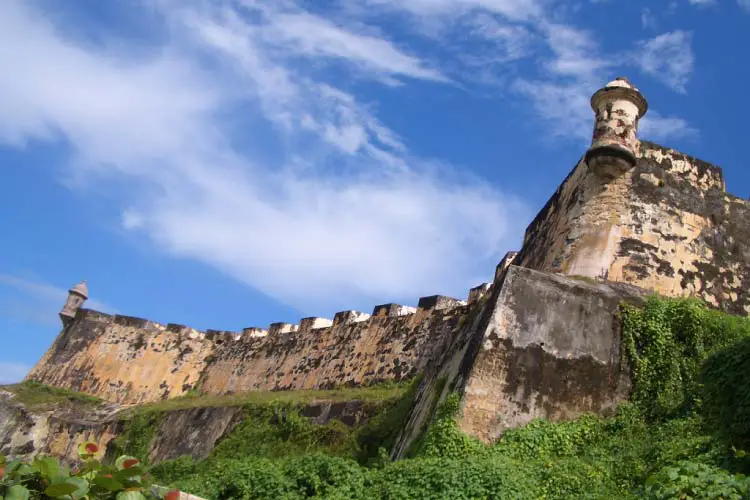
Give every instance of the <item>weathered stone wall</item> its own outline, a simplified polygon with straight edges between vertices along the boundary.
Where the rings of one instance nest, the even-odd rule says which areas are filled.
[[[586,412],[602,413],[614,407],[628,396],[630,386],[628,370],[621,362],[619,321],[616,314],[622,302],[640,303],[649,292],[627,284],[588,279],[578,279],[512,266],[499,273],[489,295],[465,322],[464,327],[429,367],[416,394],[415,405],[392,453],[393,458],[402,458],[433,418],[435,409],[451,391],[463,394],[458,422],[464,431],[487,442],[496,440],[506,428],[522,425],[535,418],[559,419],[572,418]]]
[[[376,307],[372,316],[349,311],[338,314],[333,322],[319,318],[304,318],[299,325],[274,324],[267,330],[247,329],[242,333],[211,331],[201,332],[176,324],[164,325],[136,318],[109,315],[82,309],[26,378],[47,384],[91,394],[116,403],[137,404],[179,396],[193,389],[210,394],[221,394],[257,390],[281,390],[327,388],[344,385],[353,386],[389,380],[397,381],[409,378],[421,372],[435,350],[448,338],[471,306],[447,297],[422,297],[417,308],[388,304]],[[474,300],[484,292],[474,290]]]
[[[570,419],[589,412],[602,413],[614,408],[629,395],[630,385],[629,374],[621,359],[620,340],[620,324],[616,314],[623,302],[640,304],[648,292],[628,284],[571,278],[512,266],[508,272],[482,336],[478,351],[466,379],[459,423],[463,430],[488,442],[496,440],[505,429],[520,426],[536,418],[555,420]]]
[[[103,456],[106,446],[120,431],[120,425],[113,417],[120,408],[116,405],[103,405],[96,409],[86,408],[84,412],[68,408],[40,411],[31,411],[15,400],[12,393],[0,390],[0,454],[10,458],[32,457],[41,454],[53,455],[69,462],[77,460],[78,446],[85,442],[96,442],[100,448],[99,459]]]
[[[150,321],[118,315],[112,316],[90,310],[80,309],[72,323],[64,329],[48,351],[28,375],[27,379],[90,394],[116,403],[137,404],[182,395],[197,384],[208,358],[224,339],[213,340],[212,336],[173,325],[164,326]]]
[[[78,461],[78,446],[85,442],[96,442],[99,448],[96,458],[103,459],[108,452],[112,455],[111,444],[116,437],[124,432],[126,423],[120,416],[123,407],[115,404],[103,404],[96,407],[53,409],[41,411],[32,411],[16,400],[11,392],[0,391],[0,454],[12,459],[21,458],[30,459],[39,454],[55,456],[67,463]],[[167,411],[162,414],[148,447],[149,462],[153,464],[187,455],[199,460],[207,457],[219,442],[231,433],[234,428],[244,420],[246,413],[242,406],[231,407],[197,407]],[[335,419],[352,428],[365,424],[377,409],[373,404],[361,400],[335,401],[319,400],[300,405],[300,414],[308,418],[314,424],[323,425]]]
[[[153,464],[183,456],[190,456],[196,460],[207,458],[212,450],[244,420],[246,411],[241,407],[198,407],[196,408],[169,411],[162,418],[153,438],[149,444],[149,461]],[[355,428],[366,423],[377,408],[370,403],[358,400],[332,402],[328,401],[313,401],[300,407],[300,414],[316,425],[324,425],[333,420],[337,420],[351,428]]]
[[[428,309],[421,307],[414,313],[402,316],[375,315],[364,322],[340,323],[330,327],[297,331],[273,336],[225,344],[215,350],[214,357],[205,370],[200,386],[203,391],[214,394],[252,390],[278,390],[328,388],[339,385],[352,386],[387,380],[402,380],[419,374],[444,339],[449,337],[470,306],[461,306],[442,309],[435,306]]]
[[[726,193],[723,176],[719,168],[683,154],[648,142],[642,142],[642,156],[635,167],[609,182],[604,182],[593,174],[583,161],[578,164],[527,229],[523,247],[513,264],[549,272],[604,278],[611,281],[626,282],[670,296],[696,295],[714,306],[735,314],[750,314],[750,203]]]

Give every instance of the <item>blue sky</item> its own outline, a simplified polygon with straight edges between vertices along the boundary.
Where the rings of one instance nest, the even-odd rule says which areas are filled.
[[[491,278],[496,263],[507,250],[519,249],[524,228],[587,148],[593,126],[588,96],[614,76],[629,75],[651,103],[639,135],[723,166],[731,193],[750,197],[744,118],[750,111],[743,85],[750,79],[750,2],[746,0],[605,1],[519,0],[469,0],[225,1],[129,0],[124,2],[4,0],[0,8],[0,159],[2,173],[0,271],[0,383],[20,379],[59,333],[58,313],[70,285],[87,278],[92,297],[87,307],[195,327],[234,330],[350,309],[370,311],[376,303],[393,302],[415,305],[419,296],[441,294],[464,298],[469,288]]]

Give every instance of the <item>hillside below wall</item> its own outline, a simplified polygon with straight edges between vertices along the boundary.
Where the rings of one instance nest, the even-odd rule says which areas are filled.
[[[727,312],[744,315],[750,314],[750,202],[727,194],[720,168],[670,149],[643,141],[642,154],[636,166],[614,180],[605,183],[591,172],[583,161],[578,164],[527,229],[523,247],[513,264],[548,272],[604,278],[610,281],[625,282],[669,296],[695,295],[712,305]]]
[[[180,396],[193,389],[213,395],[254,390],[292,390],[364,385],[384,381],[400,381],[420,373],[436,351],[447,341],[472,306],[457,305],[455,300],[440,297],[423,300],[423,306],[412,313],[403,315],[405,308],[395,305],[380,308],[378,314],[363,321],[339,321],[325,328],[311,328],[312,321],[303,321],[293,332],[290,324],[262,336],[242,335],[225,332],[199,332],[180,325],[162,325],[141,319],[122,316],[112,316],[81,308],[74,320],[58,337],[52,346],[30,373],[26,379],[93,395],[109,401],[125,404],[137,404]]]
[[[127,421],[119,417],[123,407],[111,404],[104,404],[97,408],[86,407],[49,410],[31,410],[15,399],[14,394],[0,389],[0,454],[11,459],[21,458],[30,459],[38,455],[52,455],[68,463],[78,462],[78,446],[85,442],[95,442],[100,449],[99,458],[103,458],[109,447],[111,453],[113,440],[124,432]],[[151,464],[187,455],[197,460],[206,458],[218,443],[233,431],[246,417],[246,411],[240,406],[222,407],[199,407],[171,410],[162,412],[148,446],[148,457]],[[371,417],[376,408],[372,404],[362,400],[334,401],[318,400],[299,405],[300,414],[307,417],[313,424],[322,425],[335,419],[353,428],[363,424]]]

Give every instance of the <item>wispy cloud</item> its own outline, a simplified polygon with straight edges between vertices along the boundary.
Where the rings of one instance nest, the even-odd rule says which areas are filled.
[[[22,381],[31,368],[31,367],[22,364],[11,362],[0,361],[0,385],[17,383]]]
[[[186,4],[168,11],[171,43],[140,58],[99,50],[65,38],[26,2],[7,2],[0,24],[0,63],[16,69],[0,78],[0,140],[21,145],[30,138],[65,139],[77,159],[70,167],[80,175],[95,170],[101,175],[126,176],[138,183],[123,211],[123,225],[151,240],[161,251],[202,261],[282,301],[313,313],[324,307],[345,307],[383,296],[412,300],[430,293],[464,294],[467,287],[485,276],[502,252],[514,247],[530,211],[523,201],[437,162],[415,156],[400,137],[377,119],[370,105],[315,70],[321,64],[345,64],[378,81],[407,78],[441,82],[440,72],[385,42],[380,43],[304,13],[295,13],[292,25],[279,26],[291,14],[271,12],[260,30],[237,8],[198,9]],[[255,135],[270,135],[265,121],[274,125],[273,136],[283,149],[253,139]],[[232,145],[239,132],[244,139],[241,150]]]
[[[688,1],[691,5],[704,6],[716,5],[716,0],[688,0]],[[739,0],[740,2],[743,0]]]
[[[640,121],[640,128],[639,132],[642,137],[657,141],[678,137],[694,137],[699,135],[698,129],[692,126],[684,119],[677,117],[667,117],[663,116],[657,111],[651,111]]]
[[[641,12],[641,24],[644,29],[656,29],[657,25],[656,17],[653,13],[650,8],[643,8]]]
[[[636,53],[634,57],[643,72],[660,81],[679,93],[686,93],[686,85],[693,71],[694,59],[692,48],[692,33],[683,31],[674,31],[659,35],[654,38],[640,42]]]
[[[478,9],[500,15],[511,21],[527,21],[542,17],[544,10],[544,0],[413,0],[406,2],[398,0],[365,0],[371,5],[389,9],[406,11],[420,18],[429,17],[441,17],[445,19],[455,18],[456,14],[468,12]]]
[[[293,50],[295,54],[301,54],[313,58],[318,57],[337,58],[359,67],[364,71],[391,76],[401,76],[413,78],[440,81],[447,81],[439,71],[428,67],[418,58],[408,54],[394,46],[394,44],[381,36],[374,36],[364,33],[353,32],[336,25],[329,20],[303,11],[281,12],[264,7],[262,11],[267,21],[262,28],[262,38],[267,43]]]
[[[68,289],[20,276],[0,273],[0,314],[5,317],[28,323],[54,327],[59,327],[60,323],[57,314],[64,304],[68,294]],[[109,313],[116,312],[114,308],[94,299],[90,299],[86,302],[85,307]]]
[[[347,307],[376,296],[401,300],[433,293],[464,294],[464,288],[482,278],[504,251],[515,247],[531,209],[519,198],[466,174],[465,170],[414,154],[407,140],[380,119],[376,103],[355,91],[359,82],[396,92],[399,86],[422,85],[467,89],[493,84],[529,102],[541,125],[555,124],[550,135],[589,141],[593,121],[588,98],[613,72],[612,61],[623,60],[601,51],[595,35],[551,15],[548,0],[367,0],[349,8],[348,14],[328,16],[302,7],[302,2],[180,2],[169,0],[148,2],[164,22],[164,43],[134,55],[117,49],[121,43],[91,45],[66,37],[29,2],[7,0],[0,18],[0,65],[15,68],[0,77],[0,142],[22,148],[30,139],[65,142],[73,157],[66,172],[82,182],[97,182],[97,176],[127,178],[136,189],[122,193],[121,226],[142,236],[163,252],[202,261],[282,301],[314,313],[318,307]],[[683,89],[691,72],[674,38],[644,41],[637,58],[627,63]],[[654,114],[649,126],[654,134],[667,137],[693,130],[684,120]],[[392,37],[376,24],[380,14],[403,19],[410,37]],[[532,70],[520,77],[515,65],[531,63]],[[460,43],[467,38],[481,50],[462,50]],[[450,55],[450,62],[434,56],[435,51]]]
[[[737,0],[738,5],[742,8],[748,12],[750,12],[750,0]]]

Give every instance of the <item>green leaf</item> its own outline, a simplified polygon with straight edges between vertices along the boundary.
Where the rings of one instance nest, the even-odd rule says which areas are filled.
[[[20,485],[14,485],[8,489],[5,496],[5,500],[28,500],[30,496],[29,492],[24,486]]]
[[[110,477],[98,476],[93,479],[92,484],[101,487],[110,491],[117,491],[123,489],[123,484],[115,479]]]
[[[18,464],[17,468],[14,473],[19,476],[25,476],[35,474],[40,472],[38,468],[34,466],[31,466],[27,464]]]
[[[61,470],[58,461],[51,457],[42,457],[34,460],[33,465],[37,467],[43,477],[49,480],[53,479],[61,473]]]
[[[116,496],[116,500],[147,500],[145,496],[139,491],[124,491],[126,492],[121,492]]]
[[[123,480],[125,479],[132,478],[143,475],[146,471],[141,467],[132,467],[128,469],[124,469],[120,470],[115,473],[115,478],[119,480]]]
[[[70,495],[78,490],[78,486],[74,484],[69,483],[61,483],[49,485],[44,491],[44,494],[51,497],[60,497]]]
[[[75,500],[79,499],[85,496],[89,491],[89,483],[85,479],[77,477],[66,478],[66,484],[71,484],[77,488],[71,495]]]

